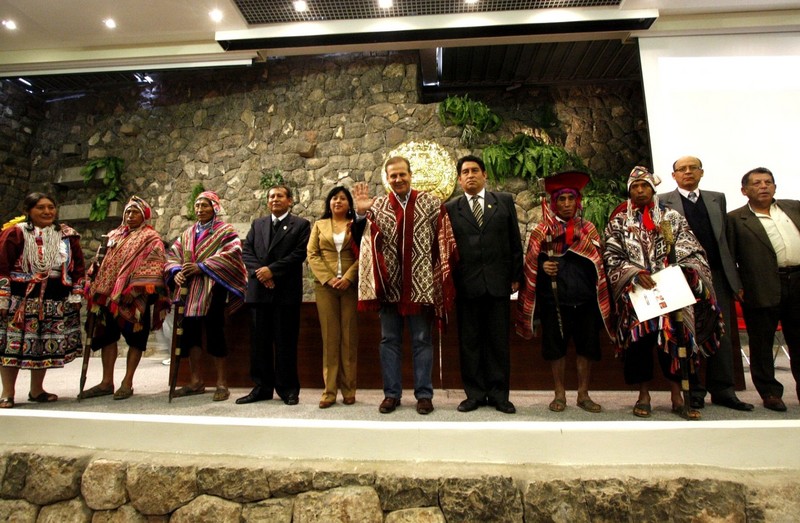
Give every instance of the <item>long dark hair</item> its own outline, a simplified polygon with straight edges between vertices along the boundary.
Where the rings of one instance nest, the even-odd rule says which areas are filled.
[[[326,198],[324,211],[321,219],[332,218],[332,212],[330,208],[330,203],[333,197],[340,193],[344,193],[349,204],[349,209],[347,212],[346,217],[351,219],[355,216],[354,203],[351,193],[345,186],[335,186],[328,194]]]
[[[37,192],[33,192],[26,196],[23,201],[23,210],[26,216],[26,227],[29,231],[34,229],[34,225],[31,220],[30,214],[30,210],[36,206],[41,199],[49,199],[58,210],[58,202],[53,196],[47,193]],[[57,213],[53,223],[53,224],[56,229],[60,229],[60,224],[57,219]]]

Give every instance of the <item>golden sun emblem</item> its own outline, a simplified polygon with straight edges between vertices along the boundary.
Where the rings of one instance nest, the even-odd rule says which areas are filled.
[[[412,187],[417,190],[430,193],[444,201],[448,199],[454,190],[457,179],[456,163],[448,151],[442,146],[435,142],[427,141],[412,142],[402,143],[385,157],[382,172],[382,183],[388,194],[391,190],[386,177],[385,161],[395,156],[401,156],[408,159],[412,172]]]

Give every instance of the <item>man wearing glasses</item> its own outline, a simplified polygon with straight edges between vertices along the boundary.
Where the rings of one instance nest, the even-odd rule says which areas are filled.
[[[705,384],[698,382],[692,384],[691,397],[691,408],[704,408],[706,392],[710,393],[712,403],[736,410],[745,411],[753,410],[754,406],[737,399],[734,386],[733,353],[729,332],[736,324],[731,315],[732,297],[740,292],[742,285],[726,239],[727,223],[726,198],[723,193],[704,190],[700,192],[699,185],[704,173],[700,159],[692,156],[683,156],[674,162],[672,176],[679,187],[674,191],[658,195],[659,200],[665,205],[674,209],[686,218],[690,227],[706,252],[712,275],[713,286],[719,306],[722,310],[726,331],[720,340],[720,345],[716,353],[706,359]]]

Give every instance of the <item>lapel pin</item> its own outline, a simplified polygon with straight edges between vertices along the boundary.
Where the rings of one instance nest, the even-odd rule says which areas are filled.
[[[285,225],[283,227],[284,232],[286,230],[287,230],[288,227]]]
[[[491,204],[487,204],[487,206],[490,210],[492,207],[492,205]]]

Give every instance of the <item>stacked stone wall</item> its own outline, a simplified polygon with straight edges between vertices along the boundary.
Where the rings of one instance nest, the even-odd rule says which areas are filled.
[[[429,464],[367,463],[309,463],[260,461],[253,459],[190,456],[113,454],[69,449],[17,449],[0,452],[0,520],[20,522],[232,522],[341,523],[350,522],[501,522],[606,521],[623,522],[662,521],[685,522],[793,522],[800,506],[800,481],[792,471],[744,471],[695,468],[691,470],[663,467],[659,470],[609,471],[583,468]]]
[[[32,151],[35,136],[44,116],[41,102],[33,96],[8,81],[0,81],[0,224],[12,217],[19,215],[21,210],[21,201],[30,189],[31,166],[35,161]]]
[[[229,222],[245,226],[262,213],[264,192],[259,183],[262,176],[277,168],[295,191],[293,212],[312,220],[322,215],[325,195],[334,185],[368,181],[375,193],[381,191],[381,164],[391,149],[409,141],[434,140],[454,156],[481,152],[483,146],[540,128],[569,149],[579,153],[590,169],[602,176],[626,174],[634,164],[649,164],[649,150],[641,85],[633,83],[527,89],[472,94],[504,117],[506,123],[496,135],[485,136],[470,150],[460,143],[461,128],[441,124],[435,103],[420,103],[418,54],[413,52],[382,53],[283,58],[245,68],[155,74],[155,82],[121,89],[106,89],[77,98],[49,103],[31,144],[30,186],[46,185],[56,179],[64,168],[82,166],[95,157],[118,156],[125,160],[124,189],[149,201],[156,211],[155,227],[164,238],[171,241],[191,222],[186,218],[188,197],[197,183],[220,194]],[[497,188],[514,193],[523,234],[538,221],[538,193],[524,180],[512,178]],[[99,236],[118,224],[118,217],[102,223],[70,222],[83,235],[85,247],[92,253],[99,244]],[[56,190],[62,204],[89,203],[97,189],[76,187]],[[64,156],[64,145],[80,154]]]

